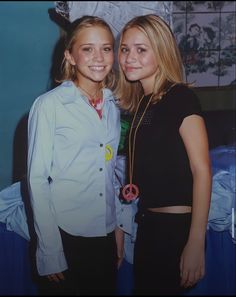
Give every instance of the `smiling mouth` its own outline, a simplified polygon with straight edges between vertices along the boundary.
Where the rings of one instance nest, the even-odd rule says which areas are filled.
[[[89,68],[90,70],[100,72],[105,70],[105,66],[90,66]]]

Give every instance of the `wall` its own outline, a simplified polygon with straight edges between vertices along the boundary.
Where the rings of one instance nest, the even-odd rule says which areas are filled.
[[[53,69],[55,49],[60,34],[59,27],[49,18],[48,9],[55,8],[55,4],[63,1],[41,1],[20,2],[12,1],[0,1],[0,54],[1,58],[0,67],[0,190],[19,178],[26,163],[25,157],[27,112],[37,96],[51,88],[51,73],[56,69]],[[188,35],[192,24],[198,24],[202,31],[208,31],[209,38],[214,38],[214,42],[210,43],[208,48],[195,47],[193,52],[184,49],[185,65],[188,81],[196,80],[196,86],[203,86],[208,85],[221,86],[235,83],[235,39],[235,1],[129,1],[125,5],[137,5],[136,9],[133,13],[139,12],[142,8],[144,13],[152,12],[155,8],[160,12],[161,7],[165,13],[169,14],[170,2],[173,2],[173,17],[174,31],[178,41],[188,40]],[[92,1],[98,11],[100,6],[107,4],[108,11],[101,10],[103,16],[109,17],[109,9],[119,10],[119,1],[98,1]],[[69,1],[64,3],[70,3],[71,15],[78,4],[84,9],[88,6],[91,12],[97,14],[97,10],[91,10],[91,1]],[[121,13],[126,15],[129,10],[124,10],[123,1]],[[201,40],[206,35],[200,34]],[[116,15],[116,23],[120,20]],[[203,46],[209,45],[203,41]],[[195,60],[191,60],[193,56]]]
[[[1,59],[0,66],[0,190],[9,185],[21,175],[17,170],[23,165],[19,162],[25,162],[24,158],[17,157],[23,153],[25,145],[26,119],[26,115],[33,102],[38,95],[50,89],[51,85],[51,80],[50,76],[52,64],[52,57],[56,43],[59,37],[59,27],[49,19],[48,9],[54,7],[54,2],[50,1],[45,2],[37,1],[22,2],[8,1],[2,1],[0,4],[0,55]]]
[[[188,82],[196,81],[196,86],[220,86],[236,84],[236,8],[236,1],[173,1],[173,29],[182,54],[185,67],[186,78]]]
[[[165,19],[172,27],[181,51],[185,68],[186,80],[189,82],[195,82],[195,86],[222,86],[236,83],[236,29],[236,1],[125,1],[55,1],[56,9],[72,21],[84,14],[92,13],[105,19],[111,26],[116,36],[128,20],[137,15],[141,15],[151,13],[156,13]]]

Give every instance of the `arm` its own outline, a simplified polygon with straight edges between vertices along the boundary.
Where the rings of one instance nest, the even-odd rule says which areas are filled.
[[[51,194],[50,183],[49,185],[48,178],[51,173],[51,167],[53,156],[54,128],[55,128],[55,109],[52,103],[44,102],[37,100],[32,107],[29,115],[28,132],[28,176],[29,190],[32,208],[34,216],[34,224],[38,239],[36,255],[37,265],[38,271],[40,275],[46,275],[56,273],[65,270],[67,266],[63,251],[62,243],[60,233],[56,223]]]
[[[118,257],[117,265],[118,270],[121,265],[124,257],[124,232],[121,228],[117,227],[116,228],[115,233],[117,249],[117,259]]]
[[[117,223],[116,232],[117,253],[118,259],[118,268],[119,268],[122,262],[124,255],[124,233],[132,234],[133,224],[133,208],[132,204],[124,204],[119,200],[120,188],[124,185],[126,178],[126,157],[122,155],[118,155],[116,160],[115,175],[115,180],[114,184],[115,188],[115,192],[116,214]]]
[[[211,187],[211,169],[207,135],[203,119],[200,116],[192,115],[185,118],[182,123],[179,131],[185,145],[187,152],[193,177],[193,195],[192,218],[188,241],[184,249],[181,258],[180,265],[181,277],[182,275],[181,285],[187,287],[195,284],[198,280],[204,276],[205,270],[205,235],[207,226],[209,207],[210,207]]]

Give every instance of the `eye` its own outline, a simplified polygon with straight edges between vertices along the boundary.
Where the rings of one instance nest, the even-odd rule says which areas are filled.
[[[109,52],[112,51],[112,48],[110,47],[106,47],[103,49],[105,52]]]
[[[128,48],[126,47],[121,47],[120,52],[123,53],[127,53],[128,52]]]
[[[146,49],[141,47],[138,47],[137,50],[138,53],[141,53],[146,52]]]
[[[86,52],[92,52],[93,48],[91,47],[83,47],[82,50]]]

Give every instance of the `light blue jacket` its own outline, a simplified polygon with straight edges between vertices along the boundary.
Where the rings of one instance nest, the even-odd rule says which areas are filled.
[[[116,164],[116,158],[120,135],[120,114],[111,91],[107,89],[103,90],[104,105],[102,119],[100,119],[96,111],[89,103],[87,99],[71,81],[66,81],[59,86],[36,99],[30,111],[28,127],[28,179],[31,199],[34,216],[35,229],[38,236],[37,257],[36,256],[39,275],[45,275],[65,270],[67,266],[63,250],[61,238],[58,226],[70,234],[88,237],[104,236],[115,229],[117,223],[116,219],[115,194],[115,176],[114,171]],[[105,156],[108,148],[112,151],[111,159],[106,160]]]

